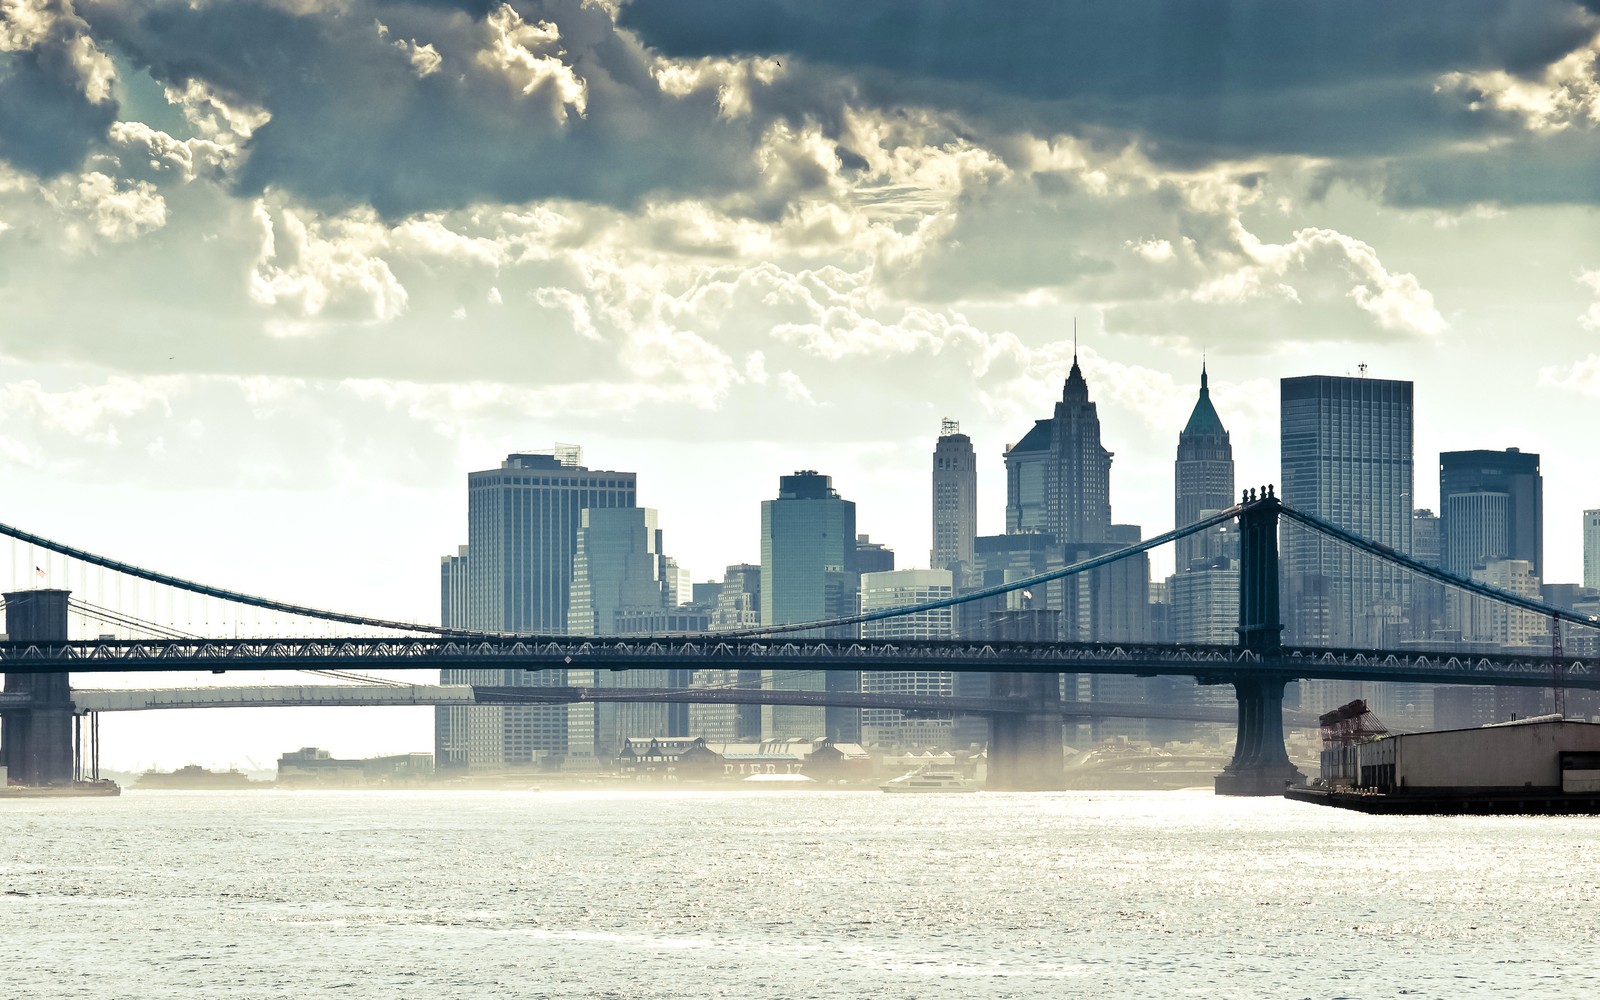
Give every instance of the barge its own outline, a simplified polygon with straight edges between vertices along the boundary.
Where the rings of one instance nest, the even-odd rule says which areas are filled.
[[[1363,739],[1326,739],[1320,777],[1313,784],[1288,786],[1284,796],[1297,801],[1340,807],[1373,814],[1437,815],[1574,814],[1600,815],[1600,724],[1548,716],[1475,728],[1401,734],[1366,732]],[[1356,703],[1339,711],[1349,713]]]

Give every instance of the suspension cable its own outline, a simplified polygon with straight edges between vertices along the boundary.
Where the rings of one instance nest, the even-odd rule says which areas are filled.
[[[1564,621],[1594,629],[1600,629],[1600,622],[1575,612],[1503,590],[1482,582],[1461,577],[1446,570],[1423,563],[1384,544],[1364,538],[1316,516],[1279,502],[1283,515],[1323,535],[1357,549],[1380,557],[1394,564],[1439,583],[1507,604],[1560,621]]]

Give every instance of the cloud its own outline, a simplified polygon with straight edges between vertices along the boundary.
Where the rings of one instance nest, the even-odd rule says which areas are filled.
[[[1579,323],[1583,328],[1592,332],[1600,332],[1600,300],[1590,304],[1583,314],[1579,318]],[[1600,270],[1582,271],[1579,278],[1580,283],[1596,293],[1600,293]]]
[[[1142,133],[1160,159],[1193,163],[1256,154],[1377,155],[1489,132],[1498,121],[1467,113],[1434,86],[1442,75],[1501,71],[1520,75],[1562,59],[1594,37],[1596,19],[1571,3],[1492,0],[1395,6],[1375,0],[1336,4],[1288,4],[1259,0],[1169,0],[1152,4],[1021,2],[997,8],[980,0],[896,0],[864,6],[844,0],[638,0],[622,8],[621,22],[669,57],[694,58],[779,54],[856,75],[881,104],[940,105],[982,118],[1028,121],[1043,129],[1105,126]]]
[[[115,104],[110,98],[114,71],[109,60],[88,33],[86,24],[75,14],[70,3],[53,3],[42,0],[0,0],[0,108],[0,159],[47,179],[74,170],[103,138],[115,117]]]
[[[1600,355],[1591,354],[1567,365],[1556,365],[1541,367],[1538,374],[1538,385],[1572,392],[1591,397],[1600,397]]]
[[[260,120],[248,134],[236,185],[243,196],[279,189],[317,207],[340,210],[369,205],[388,218],[482,202],[523,203],[552,196],[627,206],[652,191],[707,192],[748,183],[758,172],[752,158],[762,125],[731,120],[717,113],[714,94],[666,94],[651,74],[653,56],[616,28],[606,6],[578,0],[456,9],[444,4],[383,4],[352,0],[340,12],[316,7],[296,12],[259,0],[207,4],[175,0],[132,6],[89,0],[82,7],[95,33],[161,85],[179,92],[198,86],[229,106],[259,109]]]
[[[166,223],[167,210],[165,201],[148,182],[119,183],[107,174],[92,172],[83,176],[77,185],[77,200],[99,236],[115,242],[132,240],[151,230],[159,228]]]
[[[286,336],[310,331],[293,320],[323,317],[361,322],[381,322],[396,319],[407,309],[408,295],[385,260],[372,252],[388,235],[371,219],[351,219],[327,228],[304,219],[292,210],[282,210],[275,219],[264,203],[257,202],[254,214],[261,233],[261,251],[249,285],[251,298],[261,305],[281,309],[292,321],[275,327]]]

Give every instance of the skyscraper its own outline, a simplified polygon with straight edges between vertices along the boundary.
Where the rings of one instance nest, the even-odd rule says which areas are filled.
[[[468,474],[468,548],[465,607],[451,607],[452,626],[475,630],[549,634],[567,632],[571,573],[583,510],[635,506],[636,474],[591,470],[581,465],[580,449],[561,445],[549,451],[511,454],[498,468]],[[566,705],[477,707],[446,715],[437,728],[436,760],[474,769],[518,767],[564,757],[568,746]],[[563,670],[442,670],[441,682],[521,686],[557,685],[564,682]]]
[[[1535,577],[1542,576],[1542,480],[1539,455],[1510,448],[1503,452],[1486,450],[1447,452],[1440,454],[1440,546],[1444,569],[1468,579],[1475,568],[1495,559],[1526,560],[1531,566]]]
[[[1199,396],[1186,426],[1180,434],[1175,462],[1174,525],[1180,527],[1193,523],[1206,513],[1230,508],[1236,501],[1234,490],[1234,467],[1230,438],[1210,399],[1206,368],[1202,366]],[[1218,531],[1214,530],[1178,540],[1175,546],[1175,564],[1180,573],[1194,561],[1211,559],[1220,554],[1222,539]]]
[[[668,605],[667,557],[662,555],[662,537],[656,510],[636,506],[582,510],[574,556],[568,631],[588,635],[615,635],[634,630],[626,618],[664,610]],[[568,735],[566,766],[606,766],[620,749],[626,737],[667,735],[668,706],[657,703],[586,703],[567,705]],[[596,687],[667,687],[667,669],[638,669],[618,672],[577,667],[566,670],[568,685]]]
[[[910,569],[861,574],[861,611],[883,610],[947,598],[954,594],[952,572],[947,569]],[[862,739],[864,743],[901,747],[950,747],[954,720],[908,716],[902,710],[862,709]],[[953,636],[954,610],[948,607],[862,624],[862,637],[869,639],[945,639]],[[954,675],[948,671],[871,671],[862,673],[862,691],[869,693],[930,695],[948,697],[955,695]]]
[[[1583,586],[1593,589],[1600,589],[1600,510],[1592,509],[1583,512]]]
[[[1037,421],[1027,435],[1005,453],[1007,472],[1007,532],[1044,531],[1064,545],[1106,542],[1111,523],[1109,482],[1112,453],[1101,446],[1101,433],[1096,404],[1089,401],[1086,383],[1076,356],[1051,419]]]
[[[1223,525],[1175,542],[1175,572],[1167,584],[1168,624],[1172,640],[1180,643],[1231,644],[1237,641],[1239,620],[1239,534],[1230,525]],[[1174,467],[1174,525],[1178,528],[1236,503],[1231,440],[1210,398],[1207,370],[1202,366],[1199,394],[1188,421],[1179,436]],[[1232,689],[1221,685],[1202,686],[1190,678],[1161,678],[1151,684],[1152,701],[1175,706],[1225,707],[1233,701]],[[1189,723],[1171,723],[1152,727],[1155,734],[1170,739],[1192,739],[1197,727]]]
[[[932,568],[952,570],[957,585],[962,584],[962,575],[972,569],[976,534],[976,460],[971,438],[959,432],[959,423],[946,418],[943,422],[933,455],[932,470],[932,542],[930,564]]]
[[[761,503],[761,624],[778,625],[848,616],[856,612],[858,580],[854,503],[841,498],[832,486],[831,478],[808,469],[780,478],[778,498]],[[796,738],[821,735],[843,742],[859,742],[859,710],[763,706],[762,731],[765,738]],[[828,671],[796,675],[787,671],[765,671],[762,685],[783,690],[858,690],[859,674],[853,671]],[[836,633],[842,638],[854,633],[848,627]]]
[[[1281,380],[1281,497],[1286,503],[1402,552],[1411,552],[1413,509],[1413,384],[1407,381],[1329,376],[1303,376]],[[1286,641],[1307,645],[1377,645],[1386,625],[1404,619],[1407,597],[1403,572],[1304,530],[1285,531],[1284,552]]]

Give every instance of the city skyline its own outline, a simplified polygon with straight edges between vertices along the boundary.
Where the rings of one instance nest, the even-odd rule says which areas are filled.
[[[759,556],[759,504],[776,476],[818,467],[858,504],[859,528],[917,566],[930,545],[927,456],[943,417],[957,421],[976,447],[978,534],[1003,531],[1003,452],[1057,401],[1076,349],[1116,465],[1109,500],[1117,520],[1154,533],[1171,519],[1171,439],[1191,409],[1203,357],[1242,488],[1278,481],[1278,378],[1359,373],[1416,383],[1415,454],[1515,447],[1543,456],[1546,580],[1581,580],[1581,511],[1600,506],[1587,417],[1600,403],[1598,16],[1590,3],[1486,0],[1466,12],[1429,5],[1347,4],[1330,20],[1313,4],[1182,4],[1154,15],[1141,5],[956,5],[916,25],[920,59],[857,11],[749,2],[783,28],[762,32],[715,0],[482,4],[18,2],[0,24],[0,254],[0,452],[9,485],[3,520],[77,545],[234,589],[397,618],[435,619],[438,558],[463,542],[465,476],[528,448],[577,441],[592,468],[636,472],[640,505],[659,509],[670,552],[701,582]],[[1432,475],[1418,477],[1413,506],[1440,510]]]

